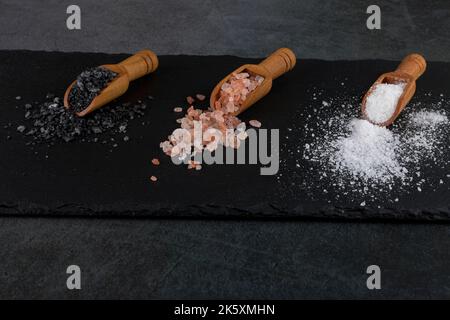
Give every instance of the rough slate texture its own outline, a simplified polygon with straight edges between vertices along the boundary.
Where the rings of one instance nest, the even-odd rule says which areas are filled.
[[[135,0],[131,1],[115,0],[77,0],[75,4],[79,5],[82,11],[81,30],[69,31],[66,27],[66,8],[71,2],[52,0],[1,0],[0,5],[0,49],[21,49],[118,53],[138,51],[145,45],[162,54],[220,55],[225,54],[247,57],[259,57],[267,55],[276,47],[287,46],[299,52],[303,58],[326,59],[366,59],[381,58],[397,60],[413,51],[421,52],[433,61],[448,61],[450,42],[448,31],[450,27],[450,5],[448,0],[405,0],[401,1],[379,0],[375,2],[338,0],[322,1],[319,6],[317,0],[260,0],[256,1],[242,0],[220,1],[190,0]],[[381,7],[381,30],[368,30],[366,26],[367,8],[372,3]]]
[[[152,124],[144,127],[130,123],[130,142],[122,144],[112,152],[106,146],[80,143],[60,144],[50,148],[43,146],[36,149],[37,155],[25,145],[26,139],[14,131],[12,140],[0,140],[0,176],[3,181],[0,192],[1,212],[5,214],[106,215],[241,217],[310,217],[414,219],[450,219],[449,186],[445,185],[436,192],[424,192],[401,197],[396,206],[383,209],[361,209],[357,203],[343,201],[333,208],[325,199],[313,202],[300,192],[294,197],[286,197],[275,176],[259,176],[259,166],[209,166],[198,172],[189,171],[183,167],[173,165],[168,158],[162,155],[157,145],[176,127],[175,119],[180,115],[173,113],[173,107],[185,104],[184,97],[198,92],[209,93],[214,85],[223,75],[240,65],[258,60],[228,57],[163,56],[160,60],[160,69],[154,74],[133,84],[122,100],[137,99],[145,94],[155,96],[145,117]],[[2,123],[23,123],[23,110],[14,106],[41,99],[47,92],[62,93],[70,80],[86,67],[120,61],[125,55],[26,52],[0,51],[0,73],[0,116]],[[243,120],[257,118],[268,128],[284,128],[297,108],[307,108],[307,89],[318,85],[331,94],[336,93],[335,78],[347,77],[353,90],[363,92],[378,74],[394,68],[397,63],[384,61],[332,62],[307,60],[300,61],[294,72],[276,81],[271,94],[243,115]],[[443,63],[431,63],[425,76],[421,80],[419,90],[448,93],[447,84],[450,65]],[[149,163],[154,156],[161,158],[162,164],[157,169]],[[160,178],[157,184],[149,182],[148,177],[153,174]],[[18,103],[14,98],[22,95],[22,100]]]

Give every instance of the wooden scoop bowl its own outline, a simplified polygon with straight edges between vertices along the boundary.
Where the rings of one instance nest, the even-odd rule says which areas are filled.
[[[395,71],[383,74],[375,81],[363,98],[362,103],[362,113],[364,118],[374,124],[381,126],[388,126],[392,124],[412,98],[416,89],[416,81],[424,72],[426,68],[426,61],[420,54],[410,54],[404,58]],[[381,83],[396,84],[401,83],[405,84],[404,90],[398,101],[396,109],[392,116],[386,121],[382,123],[373,123],[366,114],[366,102],[368,97],[375,88],[376,85]]]
[[[229,79],[232,74],[244,72],[248,72],[262,76],[264,80],[254,91],[250,92],[237,111],[232,114],[236,115],[240,114],[266,95],[271,89],[272,85],[272,81],[288,71],[292,70],[296,63],[296,57],[292,50],[285,48],[280,48],[273,53],[259,64],[258,65],[250,64],[243,65],[232,72],[217,84],[210,96],[210,107],[215,110],[215,103],[219,97],[222,85]]]
[[[117,64],[112,64],[102,65],[102,67],[106,68],[118,74],[92,101],[89,106],[80,112],[76,113],[77,115],[81,117],[103,106],[122,95],[127,91],[130,82],[156,70],[158,66],[158,59],[155,53],[149,50],[142,50],[132,56]],[[66,108],[70,108],[68,97],[73,85],[76,81],[75,79],[67,89],[64,96],[64,105]]]

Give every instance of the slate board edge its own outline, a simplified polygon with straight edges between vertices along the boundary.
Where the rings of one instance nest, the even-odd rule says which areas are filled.
[[[299,207],[293,210],[286,210],[270,203],[260,204],[245,209],[232,206],[220,206],[211,204],[180,206],[162,206],[120,209],[109,208],[105,206],[93,207],[71,204],[66,204],[56,207],[48,207],[30,203],[22,204],[0,204],[0,215],[28,217],[43,216],[58,217],[119,217],[164,218],[201,218],[224,219],[253,219],[257,220],[277,218],[296,219],[331,220],[341,219],[345,220],[384,221],[388,220],[397,221],[438,221],[450,222],[450,207],[444,208],[423,209],[421,210],[385,208],[379,209],[369,207],[353,208],[336,207],[332,206],[314,210],[310,210]]]
[[[312,210],[307,210],[300,207],[287,211],[270,204],[260,204],[256,207],[243,209],[231,206],[221,206],[204,204],[200,205],[180,206],[163,207],[151,206],[147,208],[132,208],[114,209],[106,207],[83,206],[82,204],[72,205],[65,205],[57,207],[48,207],[37,204],[12,203],[2,203],[0,207],[0,215],[11,216],[32,217],[41,216],[102,217],[121,217],[176,218],[236,218],[250,219],[291,218],[329,220],[342,219],[346,220],[383,221],[389,220],[402,221],[450,221],[450,207],[444,208],[407,209],[391,208],[376,209],[367,207],[340,208],[331,206]],[[34,53],[63,54],[71,54],[75,52],[20,50],[1,50],[0,52]],[[339,62],[370,61],[366,59],[360,60],[330,60],[304,59],[310,61]],[[97,52],[79,52],[85,54],[116,56],[126,55],[119,53],[108,54]],[[189,55],[163,55],[167,57],[176,56],[190,57]],[[205,57],[232,57],[227,55]],[[392,61],[377,59],[373,61]],[[444,63],[438,61],[434,63]],[[254,58],[251,60],[260,60]]]

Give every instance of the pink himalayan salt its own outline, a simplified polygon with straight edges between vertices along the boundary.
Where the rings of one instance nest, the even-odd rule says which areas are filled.
[[[252,91],[264,81],[264,78],[258,75],[254,75],[244,72],[245,73],[233,74],[227,82],[222,85],[219,97],[214,110],[210,109],[203,111],[192,106],[187,110],[187,114],[182,118],[177,120],[183,130],[177,129],[168,137],[168,140],[161,142],[160,146],[164,153],[172,157],[177,157],[182,160],[189,159],[205,149],[211,152],[217,149],[220,144],[228,147],[239,148],[241,142],[247,138],[246,127],[238,118],[232,115]],[[201,169],[200,165],[189,160],[189,168]],[[194,133],[194,129],[196,125],[201,128],[201,140],[197,141],[199,133]],[[222,135],[215,135],[213,130],[217,130]],[[188,103],[194,102],[192,98],[187,98]],[[191,134],[187,135],[185,130]]]
[[[200,163],[196,161],[190,160],[188,162],[188,169],[202,170],[201,169],[202,167]]]
[[[196,94],[196,98],[200,101],[204,101],[206,97],[205,95],[201,94]]]
[[[156,176],[151,176],[150,179],[152,182],[156,182],[158,180]]]
[[[184,110],[180,107],[177,107],[173,109],[175,113],[176,111],[178,113],[183,111]]]
[[[221,111],[217,110],[210,110],[204,111],[199,109],[195,109],[192,105],[187,111],[186,117],[180,119],[181,129],[177,129],[169,136],[167,141],[162,142],[160,145],[164,153],[172,157],[176,156],[183,160],[189,157],[191,157],[205,149],[211,152],[215,150],[221,144],[235,148],[239,147],[241,141],[246,139],[245,124],[241,122],[238,118],[230,114],[225,114]],[[197,125],[202,131],[194,133],[194,126]],[[221,133],[221,136],[214,135],[214,129]],[[199,139],[201,136],[201,141],[194,141],[194,139]],[[187,135],[185,130],[191,134]]]
[[[250,120],[249,123],[250,125],[256,128],[260,128],[262,124],[257,120]]]
[[[247,72],[243,72],[237,74],[233,73],[227,82],[226,82],[221,86],[220,95],[215,104],[215,110],[221,110],[225,113],[233,113],[239,110],[239,108],[246,99],[249,93],[255,90],[264,80],[263,76],[252,74]]]
[[[191,96],[187,96],[189,97],[186,97],[186,100],[189,105],[192,105],[194,102],[195,101],[194,98],[191,97]]]
[[[159,159],[155,158],[153,159],[151,160],[153,161],[151,161],[153,165],[158,166],[156,165],[160,165],[160,163]]]

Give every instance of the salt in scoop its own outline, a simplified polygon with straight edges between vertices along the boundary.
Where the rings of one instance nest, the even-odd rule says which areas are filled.
[[[296,57],[292,50],[285,48],[280,48],[273,53],[259,64],[258,65],[252,64],[247,64],[240,67],[233,71],[217,84],[210,96],[210,107],[215,110],[215,103],[219,97],[222,86],[234,74],[238,74],[244,72],[249,72],[264,77],[263,81],[254,91],[250,92],[246,98],[239,107],[239,109],[232,114],[236,116],[241,113],[266,95],[271,89],[272,85],[272,81],[287,72],[293,69],[296,63]]]
[[[361,107],[363,116],[365,119],[374,124],[385,127],[392,124],[412,98],[416,89],[416,81],[424,72],[426,68],[426,61],[421,55],[414,53],[405,57],[395,71],[382,74],[373,84],[363,98]],[[378,84],[403,84],[403,91],[398,100],[395,110],[389,119],[381,123],[376,123],[372,120],[371,120],[366,111],[367,100]]]
[[[130,82],[156,70],[158,66],[158,59],[155,53],[149,50],[142,50],[132,56],[117,64],[112,64],[102,65],[101,67],[105,68],[117,73],[117,76],[102,90],[98,94],[84,110],[76,113],[77,115],[81,117],[103,106],[122,95],[127,91]],[[64,105],[66,108],[70,108],[69,99],[69,94],[76,81],[75,79],[67,89],[64,96]]]

